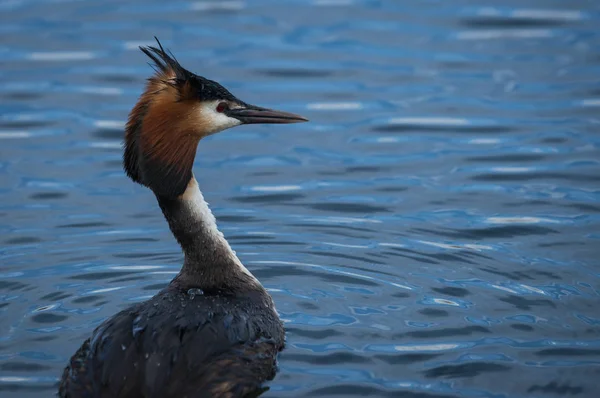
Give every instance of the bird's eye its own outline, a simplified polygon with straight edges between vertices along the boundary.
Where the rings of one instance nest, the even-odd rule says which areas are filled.
[[[226,102],[221,102],[217,105],[216,110],[217,112],[222,113],[230,108]]]

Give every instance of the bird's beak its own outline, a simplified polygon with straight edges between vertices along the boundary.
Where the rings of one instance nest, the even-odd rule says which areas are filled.
[[[305,122],[309,120],[299,115],[286,112],[280,111],[249,105],[239,108],[231,109],[225,112],[226,115],[237,119],[244,124],[255,124],[259,123],[268,124],[281,124]]]

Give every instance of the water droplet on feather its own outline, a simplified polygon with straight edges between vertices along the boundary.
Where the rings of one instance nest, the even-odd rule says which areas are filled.
[[[202,289],[196,288],[190,288],[187,292],[191,299],[194,299],[196,295],[203,295],[204,293]]]

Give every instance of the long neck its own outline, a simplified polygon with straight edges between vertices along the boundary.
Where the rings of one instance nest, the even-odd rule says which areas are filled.
[[[174,282],[187,288],[192,287],[197,287],[204,290],[235,291],[262,288],[260,284],[241,263],[216,225],[216,221],[203,196],[194,177],[192,177],[188,184],[184,194],[174,199],[157,196],[159,204],[168,222],[170,228],[183,250],[185,257],[183,268]]]

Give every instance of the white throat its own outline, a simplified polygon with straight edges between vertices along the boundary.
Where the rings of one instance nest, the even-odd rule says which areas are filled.
[[[251,277],[256,283],[260,282],[246,269],[228,243],[223,234],[217,227],[216,220],[200,190],[196,180],[193,175],[184,193],[180,198],[187,206],[191,216],[196,223],[200,223],[207,239],[212,240],[217,243],[227,251],[227,255],[240,269],[244,273]]]

